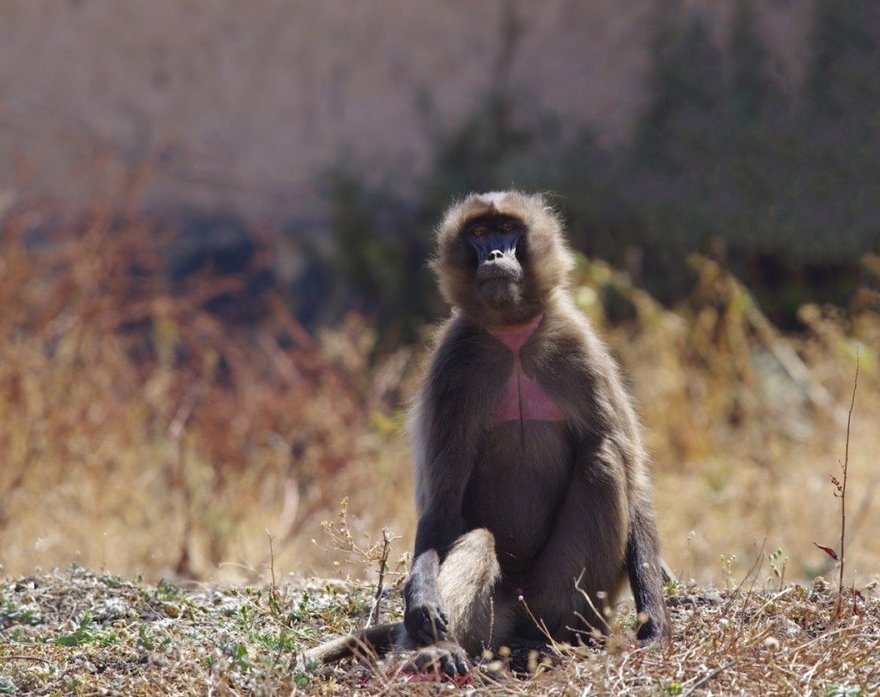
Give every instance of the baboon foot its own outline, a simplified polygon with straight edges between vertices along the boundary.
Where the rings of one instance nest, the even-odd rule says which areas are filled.
[[[463,648],[454,642],[442,641],[435,644],[417,649],[402,668],[408,672],[427,672],[440,673],[452,676],[469,674],[471,667],[470,661]]]

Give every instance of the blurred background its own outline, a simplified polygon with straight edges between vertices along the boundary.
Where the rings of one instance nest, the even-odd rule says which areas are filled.
[[[448,202],[471,191],[514,187],[549,192],[580,255],[572,290],[621,360],[642,414],[654,463],[658,515],[666,560],[681,577],[720,583],[740,578],[759,560],[766,578],[805,579],[831,571],[833,562],[812,543],[838,547],[840,515],[832,477],[849,465],[847,570],[858,581],[878,574],[880,514],[876,498],[880,411],[880,5],[872,0],[543,0],[321,2],[8,0],[0,6],[0,560],[3,575],[75,563],[119,573],[241,581],[266,577],[271,534],[276,574],[353,574],[340,547],[369,548],[387,527],[395,536],[393,559],[409,551],[414,531],[412,484],[402,413],[421,375],[431,324],[447,314],[426,267],[434,225]],[[349,538],[321,530],[345,508]],[[847,423],[858,356],[860,370],[847,457]]]

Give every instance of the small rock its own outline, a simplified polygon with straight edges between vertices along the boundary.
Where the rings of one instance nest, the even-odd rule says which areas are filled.
[[[768,636],[763,643],[765,648],[772,652],[776,652],[780,647],[780,643],[778,639],[772,636]]]

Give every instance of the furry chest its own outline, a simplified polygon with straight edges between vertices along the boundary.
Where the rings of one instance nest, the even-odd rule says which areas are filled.
[[[515,361],[514,369],[511,375],[503,386],[501,396],[496,409],[495,417],[499,422],[514,421],[559,421],[563,419],[563,412],[543,388],[525,374],[517,357]]]
[[[490,333],[513,353],[514,361],[512,373],[503,386],[495,414],[496,420],[500,422],[517,421],[561,421],[564,417],[562,411],[542,387],[533,380],[524,372],[520,359],[520,352],[523,346],[534,333],[541,321],[543,315],[539,314],[527,322],[520,324],[491,328]]]

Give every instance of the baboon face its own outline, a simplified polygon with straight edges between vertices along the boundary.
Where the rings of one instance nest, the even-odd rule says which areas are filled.
[[[510,216],[490,214],[476,218],[467,224],[461,232],[464,241],[472,253],[473,278],[476,291],[487,305],[499,309],[520,303],[521,298],[521,286],[524,280],[524,273],[520,258],[525,256],[524,226],[521,221]]]
[[[449,210],[438,230],[438,250],[433,265],[439,279],[441,290],[448,301],[480,324],[502,324],[522,321],[540,312],[550,293],[565,284],[566,276],[572,265],[572,259],[563,237],[559,221],[542,197],[514,192],[495,192],[486,194],[473,194]]]

